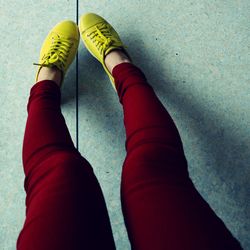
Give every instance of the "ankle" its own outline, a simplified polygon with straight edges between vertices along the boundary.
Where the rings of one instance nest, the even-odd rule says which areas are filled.
[[[48,68],[50,67],[42,67],[38,75],[37,82],[45,80],[49,80],[53,81],[60,87],[61,87],[62,81],[62,76],[63,74],[61,70],[60,70],[56,67]]]
[[[131,63],[131,62],[127,55],[121,50],[113,50],[107,54],[104,60],[106,66],[110,73],[112,74],[114,67],[120,64],[125,62],[127,63]]]

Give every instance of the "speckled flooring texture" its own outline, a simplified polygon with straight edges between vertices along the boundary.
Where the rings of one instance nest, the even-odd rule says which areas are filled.
[[[174,119],[182,138],[191,176],[198,190],[220,217],[245,249],[250,249],[250,208],[249,204],[250,156],[250,60],[249,56],[250,34],[250,1],[246,0],[177,0],[173,1],[159,0],[140,1],[142,0],[114,1],[103,0],[91,1],[78,0],[79,16],[87,12],[94,12],[106,18],[118,31],[134,61],[144,72],[162,102]],[[64,19],[76,20],[77,1],[67,0],[41,0],[5,1],[1,0],[0,17],[1,48],[0,67],[0,203],[0,250],[14,250],[17,238],[25,219],[25,194],[23,186],[24,180],[21,156],[23,135],[27,116],[26,105],[30,88],[34,82],[36,67],[31,64],[37,62],[41,45],[47,34],[54,25]],[[62,107],[64,115],[74,141],[78,135],[80,151],[92,165],[103,190],[107,204],[117,249],[122,250],[130,249],[121,211],[120,202],[120,178],[122,164],[125,156],[123,118],[122,110],[116,94],[100,64],[88,53],[81,42],[79,49],[78,134],[76,128],[76,63],[74,62],[69,70],[62,89],[63,101]]]

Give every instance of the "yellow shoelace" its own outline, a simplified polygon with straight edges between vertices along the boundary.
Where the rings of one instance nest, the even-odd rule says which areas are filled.
[[[105,24],[100,24],[100,25],[95,27],[96,29],[88,34],[87,35],[92,41],[95,45],[99,51],[102,56],[108,48],[114,43],[120,45],[118,46],[122,46],[122,44],[114,38],[110,31],[110,29],[108,25],[104,23]]]
[[[55,66],[64,72],[66,63],[70,50],[73,45],[73,41],[72,43],[69,39],[58,37],[52,37],[53,41],[49,50],[47,54],[46,53],[42,59],[43,63],[39,64],[35,63],[33,65],[43,66],[46,67],[50,67]]]

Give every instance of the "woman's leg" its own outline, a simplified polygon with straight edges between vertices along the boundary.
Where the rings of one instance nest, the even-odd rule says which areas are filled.
[[[124,121],[127,138],[126,142],[127,156],[123,167],[121,191],[123,210],[130,240],[133,249],[148,250],[164,250],[169,249],[174,250],[235,249],[240,249],[240,245],[233,237],[222,222],[198,193],[189,177],[181,140],[176,127],[169,114],[156,96],[140,70],[131,64],[124,50],[124,46],[116,31],[103,17],[93,13],[88,13],[80,18],[79,28],[83,42],[88,50],[100,61],[111,80],[112,84],[117,90],[124,112]]]
[[[60,88],[54,81],[48,80],[43,80],[34,85],[31,91],[28,107],[28,116],[25,133],[23,147],[23,161],[25,176],[25,189],[27,194],[26,201],[26,219],[24,225],[17,242],[17,249],[22,250],[57,250],[100,249],[115,249],[110,223],[104,199],[98,182],[89,163],[81,156],[74,146],[60,109]]]
[[[147,250],[184,250],[188,249],[192,250],[219,249],[217,250],[241,249],[240,245],[197,191],[189,177],[187,163],[178,131],[168,112],[161,103],[148,83],[143,73],[136,67],[129,63],[123,63],[114,67],[114,62],[112,67],[108,67],[114,75],[117,90],[124,112],[124,123],[126,130],[126,145],[127,155],[123,167],[121,189],[122,206],[129,237],[133,249]],[[110,64],[113,58],[106,60],[106,65]]]

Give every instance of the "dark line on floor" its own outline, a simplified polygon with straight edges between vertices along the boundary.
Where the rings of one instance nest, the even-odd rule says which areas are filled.
[[[76,60],[76,148],[79,149],[78,131],[79,129],[79,117],[78,106],[79,102],[78,93],[78,53],[77,51]],[[78,0],[76,0],[76,22],[78,26]]]

